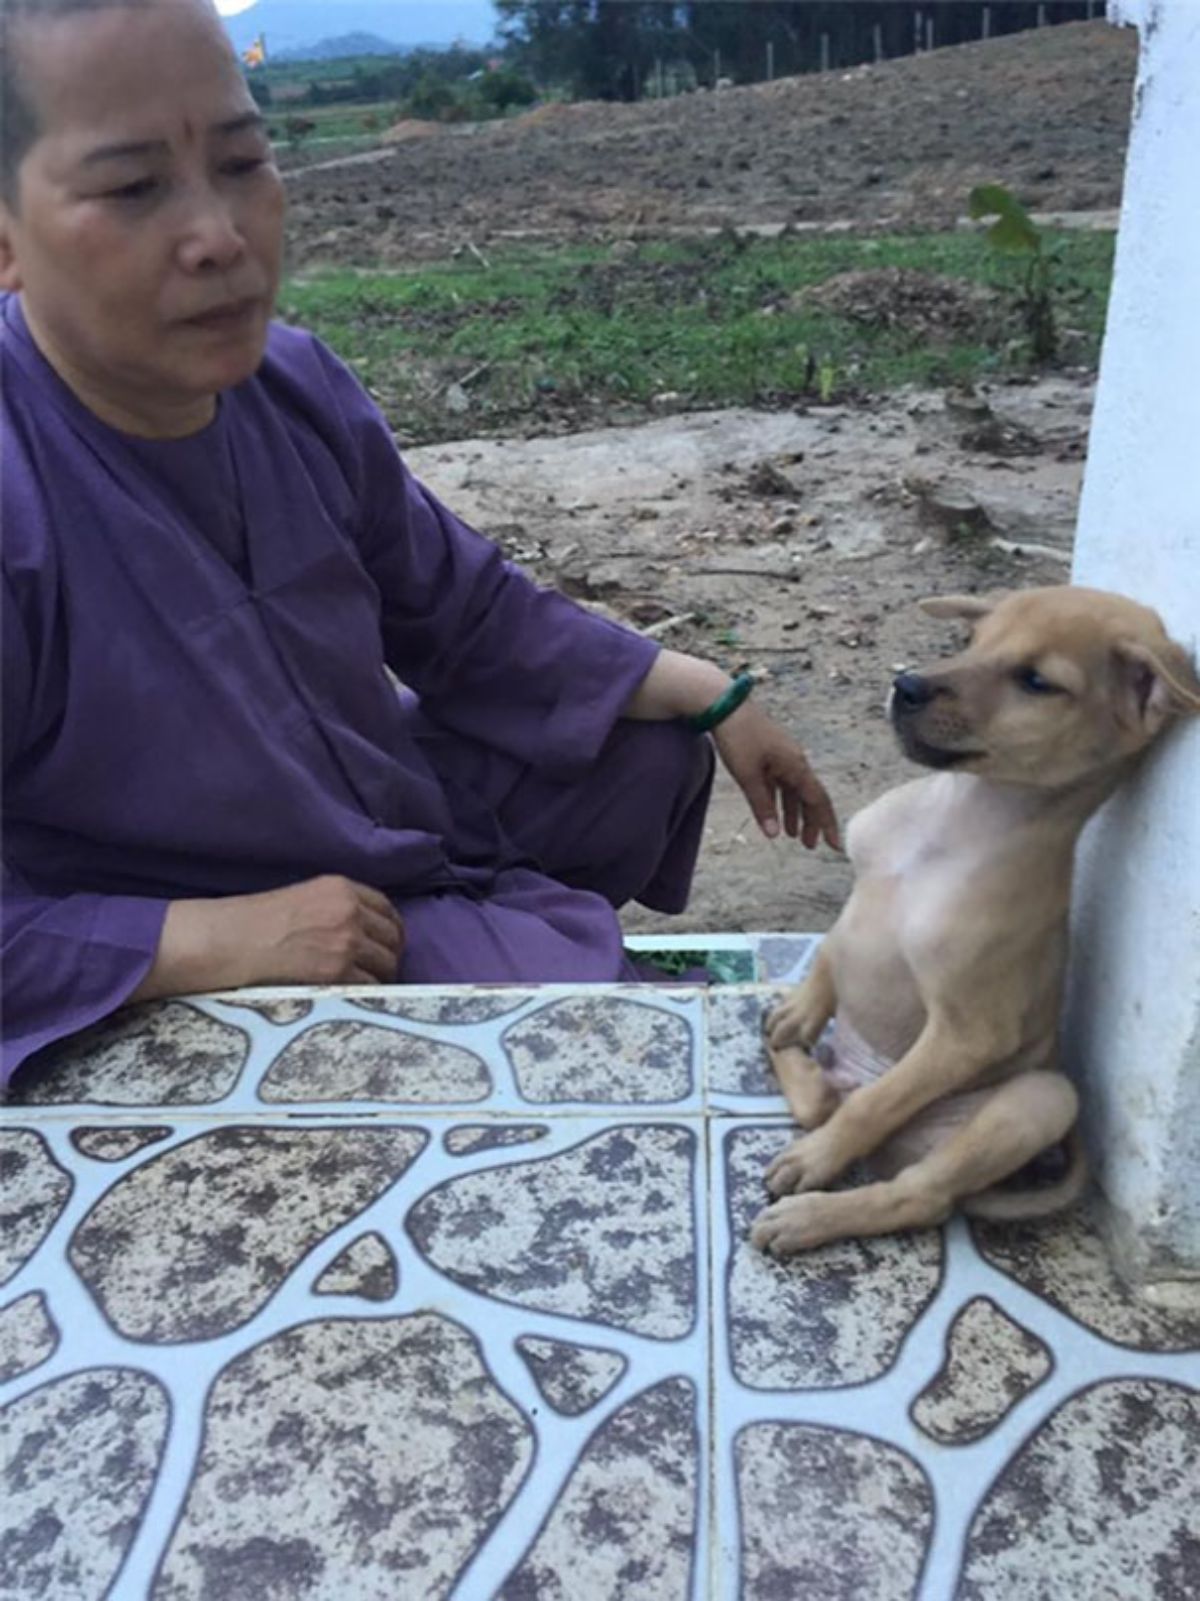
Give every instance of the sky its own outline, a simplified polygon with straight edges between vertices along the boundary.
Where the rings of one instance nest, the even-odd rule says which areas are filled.
[[[473,43],[485,43],[492,37],[496,18],[492,0],[217,0],[218,8],[230,19],[229,30],[239,48],[246,46],[260,28],[267,36],[268,49],[305,45],[352,31],[371,32],[398,44],[448,44],[461,37]]]

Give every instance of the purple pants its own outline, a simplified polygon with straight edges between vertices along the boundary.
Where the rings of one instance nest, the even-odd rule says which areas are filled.
[[[565,782],[523,765],[512,758],[431,725],[416,711],[423,750],[435,767],[461,820],[467,854],[485,815],[494,834],[478,848],[496,850],[495,828],[503,835],[502,854],[515,863],[498,872],[492,890],[482,899],[454,892],[396,899],[409,938],[399,977],[403,983],[605,981],[640,977],[625,957],[615,908],[632,900],[667,913],[684,909],[702,836],[714,767],[712,745],[677,723],[620,721],[595,763],[581,776]]]

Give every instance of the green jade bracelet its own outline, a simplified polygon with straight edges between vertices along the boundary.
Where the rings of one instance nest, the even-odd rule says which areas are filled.
[[[689,716],[685,719],[687,727],[696,734],[708,732],[725,720],[747,700],[758,682],[758,674],[747,671],[738,674],[730,685],[715,702],[702,712]]]

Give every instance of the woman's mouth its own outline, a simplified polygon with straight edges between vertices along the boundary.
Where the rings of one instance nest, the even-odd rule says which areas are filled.
[[[257,298],[248,298],[219,306],[198,315],[185,319],[189,326],[212,331],[228,331],[243,328],[257,316],[260,304]]]

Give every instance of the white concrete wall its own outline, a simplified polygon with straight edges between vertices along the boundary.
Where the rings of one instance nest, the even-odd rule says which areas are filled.
[[[1200,722],[1179,728],[1089,828],[1081,848],[1072,984],[1065,1031],[1070,1063],[1084,1089],[1085,1127],[1106,1197],[1119,1258],[1130,1276],[1146,1281],[1200,1276]],[[1078,528],[1073,578],[1078,583],[1121,591],[1157,608],[1172,634],[1195,652],[1200,636],[1200,0],[1111,0],[1110,20],[1140,27],[1141,49],[1116,265]]]

